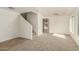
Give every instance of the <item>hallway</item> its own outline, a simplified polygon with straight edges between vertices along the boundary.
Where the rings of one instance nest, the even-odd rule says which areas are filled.
[[[52,36],[52,34],[45,34],[43,35],[42,35],[38,37],[39,36],[35,36],[34,35],[33,40],[30,40],[21,38],[17,38],[13,40],[8,41],[1,43],[0,44],[0,50],[2,50],[7,51],[5,50],[12,51],[79,51],[79,48],[75,43],[70,37],[71,36],[66,35],[66,38],[61,37],[63,38],[59,37]]]

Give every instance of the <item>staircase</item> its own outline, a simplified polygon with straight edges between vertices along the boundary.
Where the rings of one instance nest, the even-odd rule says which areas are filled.
[[[32,25],[27,19],[27,13],[21,13],[21,16]],[[34,35],[36,35],[36,33],[33,28],[32,28],[32,35],[34,36]],[[32,27],[33,27],[33,26]]]

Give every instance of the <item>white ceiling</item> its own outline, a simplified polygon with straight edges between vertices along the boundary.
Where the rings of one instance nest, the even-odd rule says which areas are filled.
[[[39,12],[44,16],[62,16],[66,15],[67,16],[71,15],[75,10],[76,8],[63,7],[49,7],[51,8],[47,7],[45,8],[39,8]]]
[[[64,16],[64,15],[68,16],[72,14],[75,10],[77,8],[71,7],[13,7],[15,11],[19,12],[20,13],[27,12],[31,11],[40,13],[41,14],[46,17],[51,16]]]
[[[38,9],[34,7],[13,7],[15,11],[20,12],[18,13],[30,12],[28,11],[38,12]]]

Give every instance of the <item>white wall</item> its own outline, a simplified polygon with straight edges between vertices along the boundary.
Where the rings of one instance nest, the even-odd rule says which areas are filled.
[[[18,37],[18,32],[19,32],[17,28],[18,26],[18,21],[20,20],[17,20],[17,18],[19,14],[11,11],[9,10],[0,9],[0,42],[10,39]]]
[[[23,19],[20,14],[9,10],[4,9],[0,9],[0,42],[1,42],[11,39],[15,38],[20,37],[31,39],[32,39],[32,27],[25,19],[24,21],[24,17]]]
[[[70,20],[69,16],[52,16],[54,17],[49,17],[49,32],[52,33],[58,33],[65,34],[69,34],[69,20],[70,22],[69,18]]]
[[[43,33],[43,16],[40,14],[38,14],[38,35],[42,35]]]

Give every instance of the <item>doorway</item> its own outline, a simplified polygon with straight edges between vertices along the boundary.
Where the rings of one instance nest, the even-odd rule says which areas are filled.
[[[43,33],[49,33],[49,19],[48,18],[44,18],[43,21]]]

